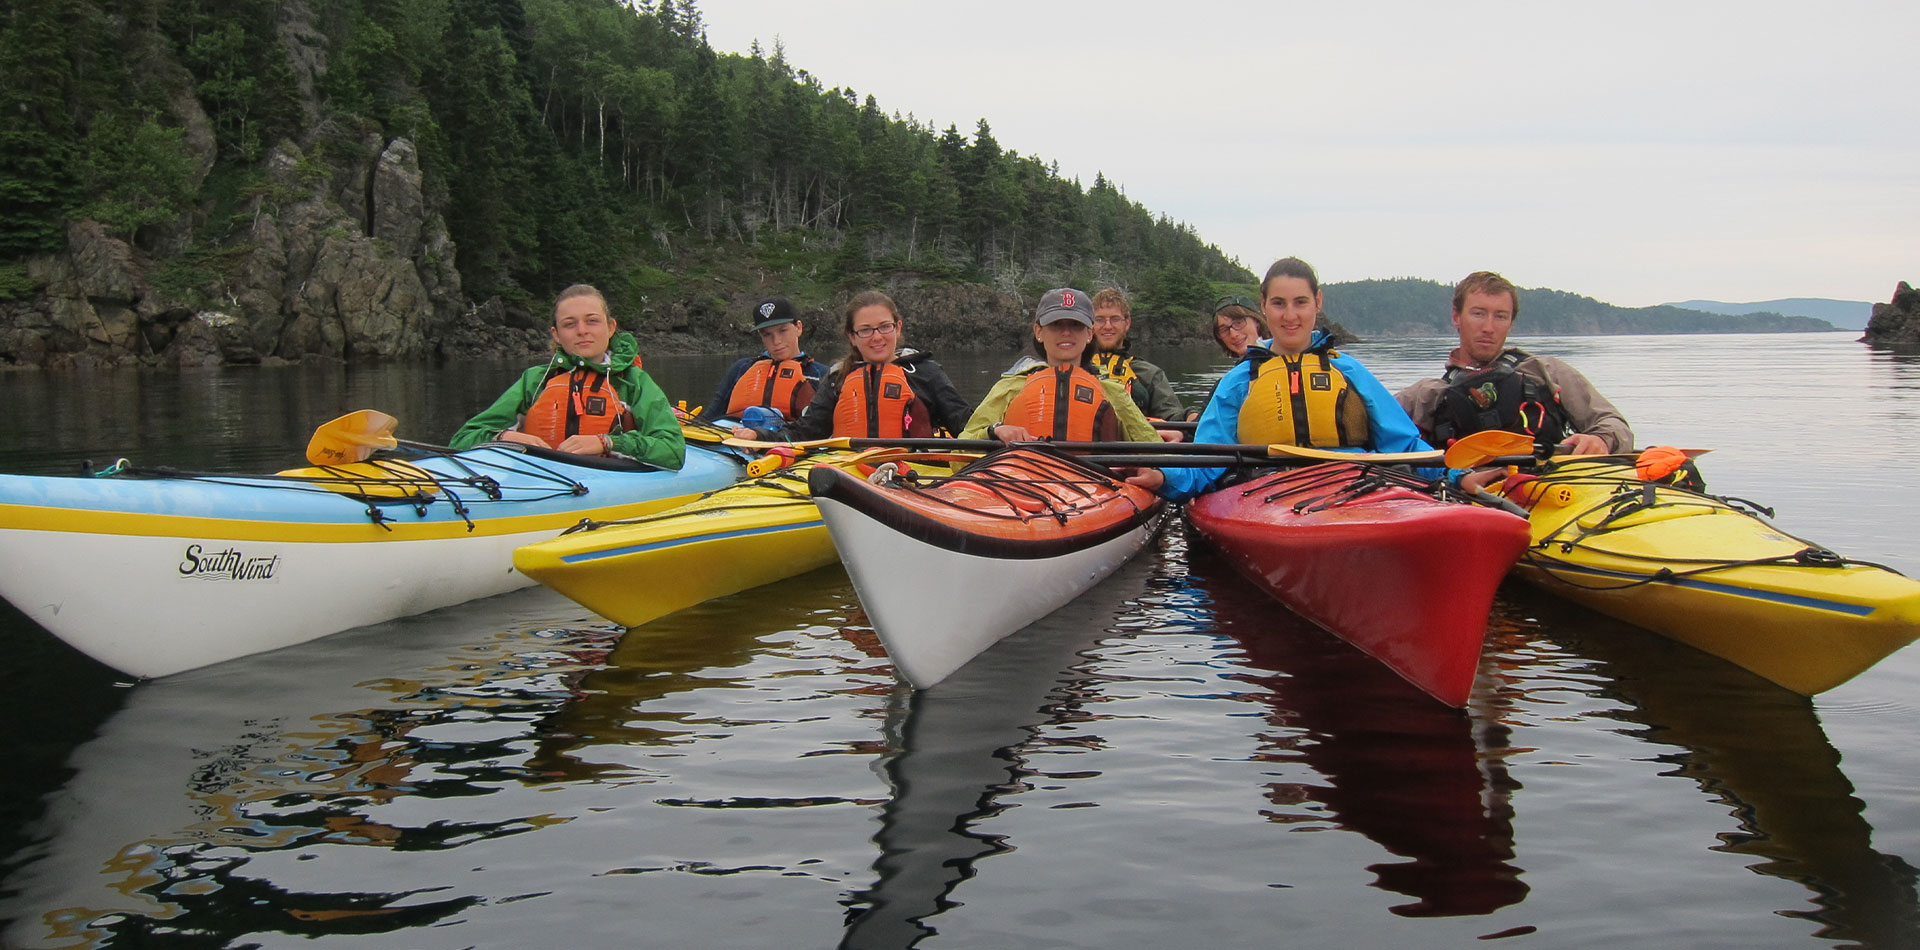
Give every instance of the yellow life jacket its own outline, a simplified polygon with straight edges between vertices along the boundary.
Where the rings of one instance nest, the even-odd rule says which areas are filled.
[[[1368,447],[1371,441],[1367,409],[1361,395],[1353,390],[1345,375],[1330,361],[1337,353],[1331,350],[1309,351],[1294,358],[1270,353],[1263,357],[1258,349],[1249,351],[1254,364],[1248,391],[1239,414],[1237,439],[1246,444],[1286,444],[1319,448]]]
[[[1133,356],[1118,352],[1094,353],[1090,360],[1094,367],[1102,376],[1115,381],[1130,390],[1138,377],[1133,368]]]

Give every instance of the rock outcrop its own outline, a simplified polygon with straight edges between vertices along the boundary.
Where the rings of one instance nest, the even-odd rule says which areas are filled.
[[[27,277],[38,293],[27,299],[0,304],[0,362],[51,367],[140,363],[178,366],[289,360],[419,359],[435,352],[430,342],[459,320],[466,307],[444,218],[429,202],[412,142],[369,137],[332,167],[314,162],[291,141],[278,144],[267,161],[267,187],[254,200],[252,225],[223,254],[205,255],[197,268],[172,259],[157,264],[150,254],[87,220],[69,226],[65,251],[27,259]],[[168,269],[185,279],[162,283],[155,275]],[[508,334],[514,352],[524,334]]]
[[[1920,346],[1920,291],[1916,291],[1909,283],[1902,281],[1898,285],[1890,303],[1874,303],[1870,319],[1861,342],[1884,346]]]

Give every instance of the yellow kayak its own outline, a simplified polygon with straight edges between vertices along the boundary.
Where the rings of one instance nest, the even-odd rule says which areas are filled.
[[[1920,583],[1891,569],[1844,558],[1820,546],[1786,534],[1752,512],[1719,498],[1638,479],[1632,458],[1605,458],[1551,464],[1535,481],[1507,487],[1508,496],[1529,508],[1533,542],[1515,569],[1522,579],[1590,608],[1662,634],[1728,660],[1796,692],[1810,696],[1842,684],[1920,636]]]
[[[891,462],[946,471],[945,456],[916,455],[898,450],[818,453],[801,458],[786,467],[749,477],[677,507],[644,517],[608,522],[585,522],[559,537],[518,547],[513,558],[517,570],[618,624],[636,626],[696,604],[764,585],[836,562],[837,552],[808,490],[808,473],[818,463],[854,468]]]

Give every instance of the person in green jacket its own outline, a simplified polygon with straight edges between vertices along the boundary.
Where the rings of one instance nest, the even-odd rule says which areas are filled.
[[[1160,441],[1160,437],[1119,381],[1099,376],[1092,368],[1093,309],[1089,297],[1077,289],[1063,288],[1047,291],[1036,310],[1032,343],[1036,356],[1023,357],[997,381],[971,416],[960,438],[991,438],[1013,443],[1045,438],[1061,441]]]
[[[637,343],[630,333],[620,332],[602,294],[590,285],[576,284],[563,290],[556,301],[551,334],[556,351],[548,362],[531,368],[493,404],[463,425],[448,443],[459,450],[490,441],[511,441],[578,455],[630,458],[662,469],[677,470],[684,464],[685,451],[682,430],[663,391],[638,365]]]

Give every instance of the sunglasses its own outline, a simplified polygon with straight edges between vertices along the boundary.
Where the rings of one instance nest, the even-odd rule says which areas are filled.
[[[1260,308],[1253,300],[1243,295],[1228,295],[1217,298],[1212,305],[1211,312],[1217,314],[1226,307],[1236,305],[1244,308],[1249,311],[1258,312]]]

